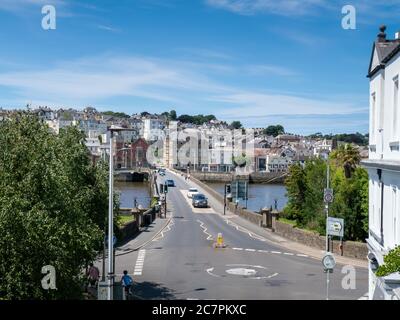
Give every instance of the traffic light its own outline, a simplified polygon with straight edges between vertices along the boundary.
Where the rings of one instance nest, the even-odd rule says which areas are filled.
[[[231,193],[231,186],[232,185],[228,184],[226,186],[226,193],[229,194]]]
[[[165,194],[168,193],[168,186],[166,183],[164,186],[164,192]]]
[[[160,184],[160,193],[164,193],[164,184]]]

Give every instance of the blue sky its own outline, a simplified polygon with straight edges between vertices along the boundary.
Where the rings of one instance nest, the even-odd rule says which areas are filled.
[[[368,80],[366,76],[373,42],[382,23],[388,24],[388,37],[393,38],[400,25],[398,20],[400,5],[398,1],[390,0],[375,1],[371,0],[344,1],[320,0],[122,0],[117,1],[17,0],[0,0],[1,41],[0,60],[0,107],[22,107],[27,104],[82,108],[89,105],[101,110],[123,111],[130,114],[143,111],[160,112],[174,109],[180,114],[211,113],[226,121],[239,120],[248,127],[263,127],[280,122],[290,132],[306,134],[316,132],[330,133],[359,131],[366,134],[368,127]],[[53,4],[57,11],[57,30],[44,31],[41,27],[42,5]],[[357,30],[345,30],[341,28],[342,8],[344,4],[352,4],[357,10]]]

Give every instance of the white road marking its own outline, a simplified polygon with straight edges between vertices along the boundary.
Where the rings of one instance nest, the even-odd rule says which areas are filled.
[[[134,271],[134,275],[138,276],[142,275],[144,263],[145,256],[146,254],[146,250],[144,249],[140,249],[142,250],[139,250],[138,256],[135,267]]]
[[[215,269],[213,267],[206,270],[206,272],[210,275],[216,277],[220,277],[220,276],[213,273],[211,272]]]
[[[245,249],[245,251],[255,252],[257,250],[253,249]]]
[[[271,253],[278,254],[282,254],[282,252],[276,251],[271,251]]]
[[[205,227],[203,222],[199,220],[196,221],[200,223],[200,227],[202,228],[204,233],[208,236],[207,239],[208,240],[212,241],[213,239],[212,235],[207,232],[207,228]]]
[[[265,250],[257,250],[258,252],[263,253],[269,253],[269,251]]]
[[[310,257],[308,255],[302,254],[297,254],[297,256],[302,257]]]
[[[153,242],[158,241],[163,238],[165,233],[171,230],[171,227],[175,224],[172,218],[168,224],[159,235],[152,240]]]
[[[227,224],[232,226],[237,230],[242,232],[248,234],[251,238],[256,239],[263,242],[267,241],[266,239],[253,233],[245,228],[242,227],[225,218],[224,219],[224,220]]]
[[[242,251],[244,249],[242,248],[231,248],[234,250]]]
[[[286,255],[293,256],[294,254],[293,253],[289,253],[285,252],[284,255]]]

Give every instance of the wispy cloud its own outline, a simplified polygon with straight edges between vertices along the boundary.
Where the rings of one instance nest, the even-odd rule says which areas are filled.
[[[97,25],[97,28],[103,30],[111,32],[120,32],[121,30],[117,28],[105,25]]]
[[[243,91],[241,92],[228,95],[216,96],[211,99],[215,101],[231,104],[231,107],[220,111],[220,115],[226,118],[250,118],[265,117],[273,115],[309,115],[316,114],[320,115],[327,114],[350,114],[356,112],[366,111],[366,108],[361,107],[350,99],[341,101],[322,99],[317,99],[307,98],[297,95],[266,93],[251,91]]]
[[[53,106],[66,105],[78,106],[87,105],[106,104],[110,99],[124,97],[134,102],[138,98],[179,106],[184,110],[191,107],[202,106],[203,110],[211,111],[222,119],[237,119],[255,123],[260,119],[275,115],[350,114],[364,109],[350,99],[335,99],[328,97],[310,98],[294,93],[281,93],[261,91],[254,89],[244,90],[228,83],[243,75],[243,70],[288,76],[294,71],[271,65],[237,67],[230,76],[225,74],[227,82],[213,76],[211,70],[196,62],[148,57],[104,55],[72,61],[64,61],[47,69],[35,71],[19,71],[0,73],[0,87],[9,91],[8,99],[18,99],[22,101],[51,101]]]
[[[33,8],[37,7],[41,7],[47,5],[52,5],[60,7],[64,7],[68,4],[63,0],[1,0],[0,3],[0,10],[16,13],[24,12]]]
[[[314,9],[326,8],[330,4],[325,0],[282,0],[278,1],[274,0],[206,0],[206,4],[213,7],[230,11],[238,14],[247,15],[252,15],[258,13],[270,13],[284,16],[293,15],[299,15],[310,14]]]
[[[249,75],[256,76],[276,76],[291,77],[296,76],[299,74],[293,70],[290,69],[282,66],[272,65],[251,65],[244,68],[244,69]]]

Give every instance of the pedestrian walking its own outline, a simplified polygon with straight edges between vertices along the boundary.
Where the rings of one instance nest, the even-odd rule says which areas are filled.
[[[91,263],[90,262],[89,267],[87,274],[88,279],[90,287],[95,287],[99,279],[100,273],[99,269]]]

